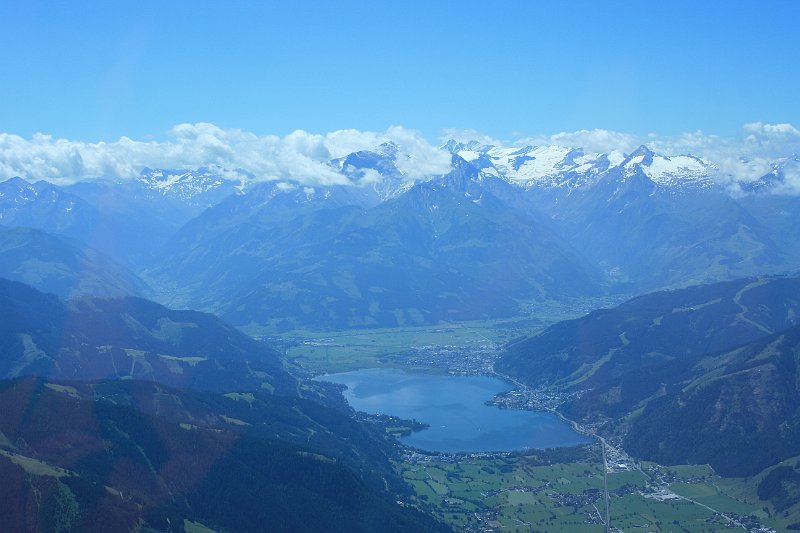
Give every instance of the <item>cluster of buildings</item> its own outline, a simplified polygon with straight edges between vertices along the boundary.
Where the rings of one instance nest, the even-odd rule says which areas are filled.
[[[462,346],[450,345],[432,345],[412,346],[406,351],[392,355],[391,359],[409,367],[444,368],[451,375],[492,375],[492,367],[500,352],[498,346],[493,343],[487,341]]]

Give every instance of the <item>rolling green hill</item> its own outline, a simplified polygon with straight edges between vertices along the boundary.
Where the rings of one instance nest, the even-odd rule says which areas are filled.
[[[520,312],[520,302],[600,294],[599,279],[581,255],[541,222],[529,205],[524,209],[521,191],[497,178],[479,175],[478,170],[455,157],[453,172],[427,182],[419,182],[404,192],[377,205],[365,204],[350,187],[306,188],[284,183],[261,184],[242,196],[231,197],[189,222],[169,241],[158,261],[142,276],[163,290],[165,303],[209,311],[236,325],[258,324],[276,329],[309,328],[319,330],[435,324],[439,322],[515,316]]]

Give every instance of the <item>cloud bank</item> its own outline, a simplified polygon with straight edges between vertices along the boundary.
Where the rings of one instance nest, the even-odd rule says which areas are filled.
[[[58,183],[71,183],[82,179],[99,177],[128,178],[138,176],[144,167],[179,169],[212,166],[228,169],[244,169],[257,180],[292,180],[307,184],[327,185],[347,182],[346,178],[328,164],[330,160],[360,150],[373,149],[385,142],[393,142],[398,146],[397,167],[410,179],[415,180],[446,172],[450,167],[450,156],[429,143],[418,131],[395,126],[382,133],[342,130],[320,135],[299,130],[282,137],[274,135],[260,135],[237,129],[225,129],[209,123],[178,124],[169,131],[166,141],[137,141],[124,136],[117,141],[92,143],[56,138],[43,134],[37,134],[28,139],[10,133],[0,133],[0,178],[19,176],[31,181],[46,180]]]
[[[232,128],[224,128],[208,123],[174,125],[164,141],[145,141],[123,137],[116,141],[91,143],[37,134],[28,139],[9,133],[0,133],[0,180],[18,175],[33,182],[42,179],[58,183],[71,183],[82,179],[99,177],[130,178],[138,176],[144,167],[185,169],[212,166],[230,170],[244,169],[256,180],[292,180],[309,185],[327,185],[347,182],[346,178],[329,165],[329,161],[356,151],[374,149],[383,143],[392,142],[398,147],[396,166],[412,181],[447,172],[450,167],[450,156],[415,130],[393,125],[383,133],[349,129],[317,134],[299,130],[284,136],[263,135]],[[484,144],[511,146],[534,145],[553,145],[581,148],[588,152],[605,153],[616,150],[629,153],[643,144],[664,155],[693,154],[711,163],[717,168],[716,179],[725,185],[755,180],[769,172],[776,160],[800,153],[800,131],[791,124],[771,124],[755,122],[745,124],[739,135],[728,137],[706,134],[700,131],[671,136],[639,135],[600,129],[578,131],[499,141],[474,130],[445,130],[443,139],[476,140]],[[785,174],[791,179],[798,173],[793,170]],[[365,175],[367,182],[380,176]],[[796,188],[800,192],[800,177]]]

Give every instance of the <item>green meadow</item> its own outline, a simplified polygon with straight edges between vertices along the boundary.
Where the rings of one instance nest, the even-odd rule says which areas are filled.
[[[459,531],[481,531],[491,529],[512,532],[605,532],[602,463],[595,444],[570,451],[556,450],[505,456],[428,456],[409,458],[396,466],[415,492],[413,504],[432,513]],[[719,479],[705,466],[661,467],[669,479],[679,480],[664,486],[672,495],[668,497],[656,497],[646,488],[651,479],[651,474],[636,470],[608,473],[611,525],[624,531],[688,532],[695,533],[722,531],[737,527],[730,520],[716,514],[709,508],[735,516],[756,515],[764,526],[780,527],[756,505],[738,500],[723,492],[716,486]]]

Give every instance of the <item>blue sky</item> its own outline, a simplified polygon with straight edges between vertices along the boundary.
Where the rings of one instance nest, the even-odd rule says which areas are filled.
[[[471,128],[501,139],[597,128],[633,133],[671,135],[694,130],[732,136],[747,122],[800,124],[800,33],[797,29],[800,1],[721,2],[510,2],[373,2],[320,2],[3,2],[0,6],[0,62],[3,74],[0,86],[0,131],[28,137],[37,132],[86,141],[114,140],[123,135],[138,139],[161,138],[174,124],[203,122],[255,132],[283,135],[297,129],[318,133],[347,128],[384,132],[391,124],[415,128],[433,140],[446,128]]]

